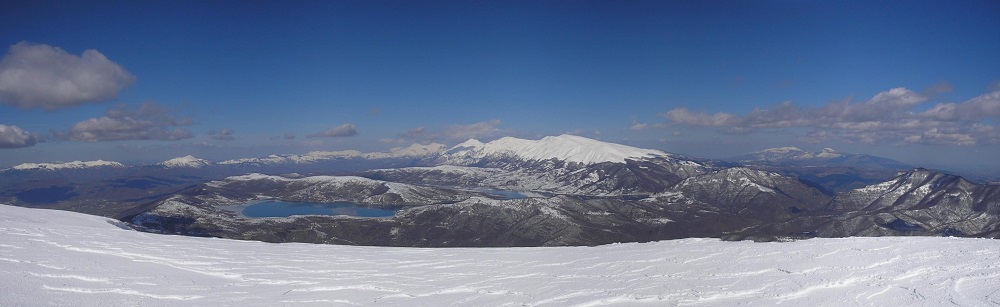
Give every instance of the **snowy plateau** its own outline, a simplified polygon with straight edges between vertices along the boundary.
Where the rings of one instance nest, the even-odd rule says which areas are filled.
[[[684,306],[784,305],[789,306],[979,306],[1000,305],[1000,240],[940,237],[899,237],[818,239],[778,243],[726,242],[715,239],[692,239],[582,247],[511,248],[456,248],[442,249],[346,246],[291,243],[282,244],[153,234],[129,230],[121,221],[62,211],[0,206],[0,306],[273,306],[286,305],[309,306],[371,305],[390,306],[607,306],[611,305]]]

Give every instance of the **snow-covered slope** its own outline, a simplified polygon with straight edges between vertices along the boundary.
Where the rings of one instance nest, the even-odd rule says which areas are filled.
[[[157,164],[169,168],[198,168],[208,166],[212,164],[210,161],[202,159],[197,158],[191,155],[187,155],[187,156],[175,158]]]
[[[657,156],[666,156],[667,154],[658,150],[644,149],[618,144],[599,141],[583,137],[563,134],[558,136],[548,136],[538,140],[527,140],[510,137],[501,138],[487,143],[483,143],[473,139],[457,145],[446,152],[448,164],[469,164],[469,162],[487,158],[511,158],[536,161],[552,159],[588,164],[592,164],[604,162],[615,162],[624,163],[626,159],[636,159]]]
[[[4,305],[143,306],[241,305],[246,306],[305,305],[397,305],[420,306],[469,305],[587,306],[625,304],[728,306],[737,305],[842,306],[846,305],[907,306],[963,305],[974,306],[997,305],[1000,299],[995,283],[1000,277],[1000,240],[937,237],[817,239],[785,243],[722,242],[711,238],[584,247],[532,248],[456,248],[442,249],[363,247],[305,244],[279,244],[151,234],[122,229],[117,221],[68,212],[0,206],[0,287]]]
[[[48,170],[71,169],[82,169],[102,167],[124,167],[124,165],[118,162],[99,160],[93,161],[76,161],[61,163],[25,163],[14,166],[9,170]]]

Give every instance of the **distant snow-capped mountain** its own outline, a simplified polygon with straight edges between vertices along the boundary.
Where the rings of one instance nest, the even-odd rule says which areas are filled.
[[[113,167],[120,168],[125,166],[119,162],[99,160],[93,161],[76,161],[61,163],[25,163],[14,166],[7,170],[50,170],[73,169],[83,169],[105,167]]]
[[[421,167],[371,170],[362,174],[373,178],[424,185],[463,186],[487,187],[526,191],[537,191],[566,194],[609,195],[634,195],[660,192],[685,178],[708,171],[711,167],[657,150],[639,148],[568,135],[546,137],[539,140],[529,140],[507,137],[484,143],[474,139],[458,144],[432,159],[424,160],[420,163],[430,167]]]
[[[287,154],[279,155],[273,154],[266,157],[248,158],[225,160],[217,163],[221,165],[260,165],[283,164],[296,164],[311,163],[320,161],[331,160],[339,158],[350,158],[360,156],[361,152],[354,150],[347,150],[345,151],[337,151],[333,152],[327,151],[314,151],[303,155]]]
[[[844,156],[843,154],[838,152],[831,148],[825,148],[819,152],[809,152],[802,150],[797,147],[782,147],[778,148],[771,148],[756,152],[743,156],[744,158],[739,160],[754,160],[776,162],[791,160],[826,159],[836,158]]]
[[[915,167],[892,159],[864,154],[845,153],[829,148],[816,152],[805,151],[796,147],[781,147],[768,149],[731,158],[729,159],[747,167],[775,172],[813,182],[833,191],[841,192],[890,179],[900,170],[911,169]]]
[[[444,144],[432,143],[427,145],[417,144],[413,144],[409,146],[393,148],[386,152],[373,152],[365,153],[355,150],[333,151],[313,151],[303,155],[289,154],[278,155],[274,154],[266,157],[233,159],[220,162],[217,164],[224,165],[263,165],[286,164],[305,164],[340,159],[367,159],[371,160],[388,159],[397,159],[408,158],[419,159],[424,157],[438,155],[447,148]]]
[[[388,152],[373,152],[360,155],[362,158],[371,159],[381,159],[404,158],[420,158],[437,155],[443,152],[447,149],[447,146],[439,143],[432,143],[427,145],[415,144],[405,147],[398,147],[390,149]]]
[[[175,158],[159,163],[158,165],[169,168],[197,168],[209,166],[212,164],[210,161],[202,159],[197,158],[191,155]]]
[[[842,166],[872,168],[909,169],[911,166],[892,159],[865,154],[847,153],[843,153],[830,148],[825,148],[817,152],[813,152],[805,151],[796,147],[782,147],[778,148],[773,148],[738,156],[730,159],[742,163],[791,164],[822,166],[832,166],[830,165]]]
[[[523,160],[541,161],[552,159],[585,164],[593,164],[607,162],[625,163],[627,159],[637,159],[669,155],[659,150],[643,149],[619,144],[604,142],[583,137],[564,134],[564,135],[545,137],[539,140],[527,140],[510,137],[506,137],[485,143],[472,139],[457,145],[445,152],[444,164],[455,164],[459,165],[472,164],[484,159],[494,159],[511,158]]]
[[[628,159],[635,160],[656,157],[670,157],[667,153],[658,150],[637,148],[625,145],[610,143],[572,135],[547,136],[539,140],[530,140],[506,137],[486,143],[471,139],[450,148],[442,144],[434,143],[425,145],[419,144],[395,148],[385,152],[374,152],[364,153],[355,150],[337,151],[316,151],[301,155],[272,155],[265,157],[227,160],[218,163],[224,165],[237,165],[302,164],[337,159],[367,159],[371,160],[409,158],[416,159],[431,158],[427,164],[432,165],[471,165],[487,161],[509,160],[528,161],[544,161],[553,159],[569,163],[580,163],[586,165],[608,162],[623,163]]]

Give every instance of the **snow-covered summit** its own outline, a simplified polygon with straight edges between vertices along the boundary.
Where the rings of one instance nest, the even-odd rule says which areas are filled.
[[[103,167],[124,167],[124,165],[118,162],[99,160],[93,161],[76,161],[61,163],[24,163],[12,167],[11,170],[48,170],[71,169],[81,169]]]
[[[160,166],[171,168],[198,168],[207,166],[211,165],[211,162],[207,160],[197,158],[191,155],[175,158],[159,163]]]
[[[538,140],[528,140],[509,137],[502,138],[486,143],[473,139],[455,146],[446,152],[450,160],[461,160],[478,159],[490,157],[512,157],[527,160],[540,160],[557,159],[572,162],[591,164],[606,162],[623,162],[627,159],[636,159],[657,156],[668,156],[664,151],[638,148],[620,144],[610,143],[573,135],[564,134],[557,136],[548,136]]]

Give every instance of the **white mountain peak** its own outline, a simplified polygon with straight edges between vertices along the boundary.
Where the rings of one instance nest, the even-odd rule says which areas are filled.
[[[480,147],[484,145],[485,144],[476,139],[470,139],[455,146],[451,148],[455,148],[474,147]]]
[[[843,156],[842,154],[831,148],[824,148],[821,152],[816,155],[816,157],[821,158],[835,158]]]
[[[505,137],[486,143],[473,139],[452,147],[447,153],[456,158],[480,158],[492,156],[513,156],[527,160],[541,160],[556,159],[587,164],[606,162],[623,162],[627,159],[635,159],[653,156],[666,156],[666,153],[658,150],[644,149],[618,144],[605,142],[578,136],[565,134],[557,136],[548,136],[538,140],[528,140],[511,137]]]
[[[212,164],[210,161],[202,159],[197,158],[191,155],[175,158],[160,163],[158,164],[165,167],[174,168],[179,168],[183,167],[196,168],[204,167]]]

